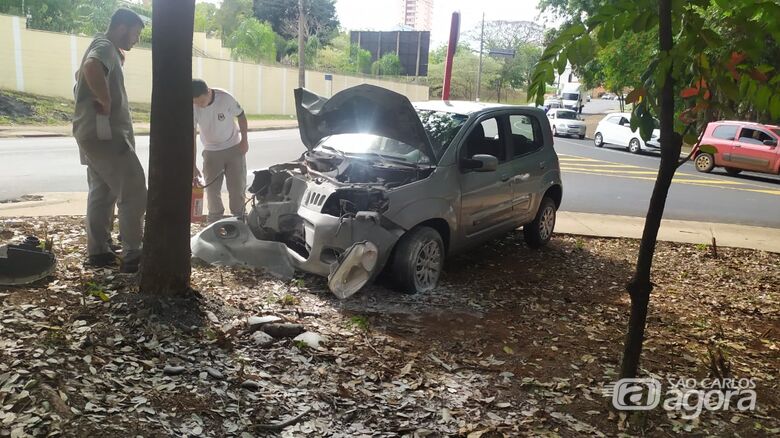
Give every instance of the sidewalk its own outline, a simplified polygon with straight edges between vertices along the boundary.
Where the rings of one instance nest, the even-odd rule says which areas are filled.
[[[780,253],[780,229],[729,224],[710,223],[694,221],[664,220],[659,233],[658,240],[694,244],[710,244],[714,235],[718,246],[754,249]],[[558,215],[555,231],[559,233],[601,237],[641,238],[645,218],[560,211]],[[40,217],[60,215],[83,215],[86,209],[86,193],[60,192],[41,193],[43,200],[0,204],[0,219],[10,217]],[[227,195],[223,194],[225,205],[227,205]]]
[[[0,138],[52,137],[63,137],[72,135],[72,125],[47,126],[25,125],[0,125]],[[287,119],[275,120],[248,120],[248,125],[249,131],[259,131],[298,128],[297,120],[293,117],[288,120]],[[150,130],[150,123],[133,123],[135,135],[148,135]]]

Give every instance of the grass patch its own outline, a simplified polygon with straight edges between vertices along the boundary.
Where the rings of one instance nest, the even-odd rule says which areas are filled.
[[[0,125],[36,125],[40,126],[51,125],[67,125],[71,123],[74,105],[74,101],[70,99],[44,96],[7,90],[0,90]],[[150,104],[130,103],[131,113],[134,122],[148,122],[150,114]]]

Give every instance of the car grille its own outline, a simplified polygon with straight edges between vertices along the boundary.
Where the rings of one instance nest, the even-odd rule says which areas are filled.
[[[303,199],[303,203],[305,206],[320,207],[323,205],[328,195],[311,190],[307,190],[305,194]]]

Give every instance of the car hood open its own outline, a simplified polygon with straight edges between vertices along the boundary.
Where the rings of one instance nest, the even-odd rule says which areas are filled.
[[[419,150],[427,156],[432,163],[436,162],[435,154],[421,122],[412,104],[405,96],[387,89],[367,84],[363,84],[340,91],[329,99],[315,94],[303,88],[294,89],[297,116],[301,138],[304,145],[311,151],[323,138],[336,134],[363,133],[373,134],[402,142]]]

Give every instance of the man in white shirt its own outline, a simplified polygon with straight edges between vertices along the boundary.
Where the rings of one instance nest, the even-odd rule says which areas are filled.
[[[209,224],[223,217],[224,209],[221,197],[222,182],[224,176],[228,191],[230,213],[236,217],[243,217],[245,203],[244,192],[246,185],[246,164],[245,155],[248,151],[247,120],[241,107],[234,97],[224,90],[209,88],[205,81],[198,79],[192,79],[194,124],[196,131],[200,128],[200,136],[203,147],[203,177],[205,181]],[[193,172],[197,176],[201,175],[196,167]]]

